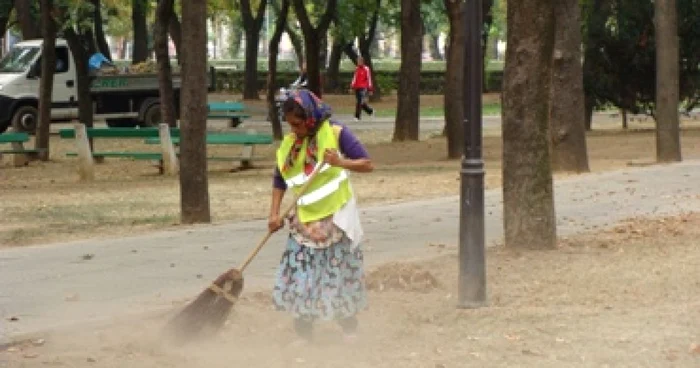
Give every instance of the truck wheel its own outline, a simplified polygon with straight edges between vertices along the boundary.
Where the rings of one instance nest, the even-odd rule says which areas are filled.
[[[113,128],[133,128],[137,126],[139,122],[135,119],[129,118],[116,118],[114,119],[106,119],[106,123],[108,127]]]
[[[34,133],[36,131],[38,123],[38,111],[36,107],[28,105],[20,106],[16,111],[12,119],[12,125],[15,131],[22,132]]]
[[[162,120],[162,115],[159,103],[154,103],[149,106],[144,114],[144,118],[140,125],[143,127],[158,127]]]

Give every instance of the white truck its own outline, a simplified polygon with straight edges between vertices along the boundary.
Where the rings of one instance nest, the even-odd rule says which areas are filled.
[[[94,108],[95,120],[105,120],[109,127],[157,126],[161,119],[158,77],[157,73],[141,74],[120,74],[91,76],[90,93]],[[38,101],[40,80],[42,40],[30,40],[17,43],[0,62],[0,134],[11,126],[20,131],[35,132],[38,121]],[[78,119],[77,79],[75,63],[66,41],[59,38],[56,43],[56,56],[57,60],[53,86],[51,113],[51,121],[62,122]],[[179,74],[173,74],[173,81],[176,113],[179,117],[179,100],[181,80]],[[215,86],[215,71],[211,67],[208,79],[209,91]]]

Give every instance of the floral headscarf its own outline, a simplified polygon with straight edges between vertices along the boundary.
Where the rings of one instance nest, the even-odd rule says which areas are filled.
[[[322,123],[331,116],[331,109],[329,105],[324,102],[309,90],[303,89],[289,92],[287,97],[292,99],[306,111],[307,119],[306,125],[309,130],[309,134],[305,137],[297,137],[285,161],[283,171],[287,170],[293,166],[298,157],[301,152],[304,141],[308,140],[305,154],[304,171],[307,175],[311,174],[318,161],[317,145],[316,140],[316,132]]]

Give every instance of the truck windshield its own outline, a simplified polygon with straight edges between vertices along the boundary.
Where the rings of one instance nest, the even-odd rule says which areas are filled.
[[[41,49],[38,47],[15,47],[4,57],[0,61],[0,73],[18,73],[26,71]]]

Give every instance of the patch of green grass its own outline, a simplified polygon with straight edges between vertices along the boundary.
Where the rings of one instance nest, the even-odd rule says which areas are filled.
[[[421,107],[420,112],[420,117],[444,117],[444,108],[440,106],[440,107],[431,106],[429,107]],[[501,111],[501,107],[500,103],[488,103],[482,105],[482,114],[486,116],[495,115],[500,115]],[[376,115],[379,117],[391,117],[396,116],[396,109],[378,109]]]

